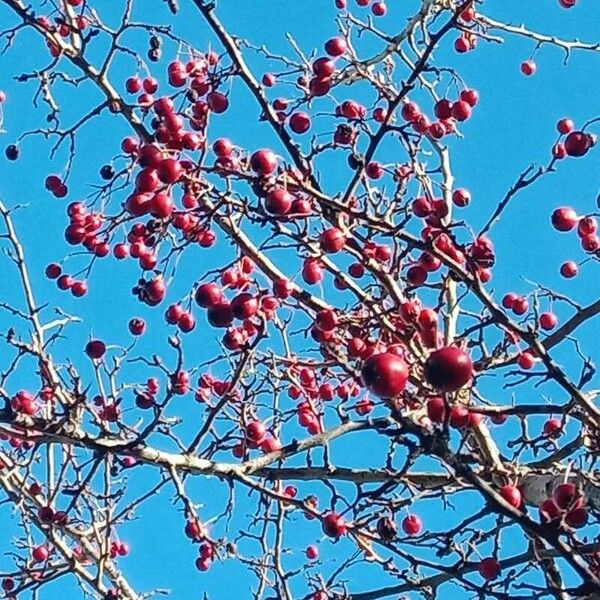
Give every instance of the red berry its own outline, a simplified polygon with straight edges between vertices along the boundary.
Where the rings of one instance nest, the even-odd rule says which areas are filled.
[[[341,230],[335,227],[333,227],[326,230],[321,234],[319,239],[323,250],[327,253],[335,253],[340,251],[344,246],[346,242],[346,238]]]
[[[475,107],[479,100],[479,95],[477,91],[473,89],[466,89],[460,92],[460,99],[468,103],[471,107]]]
[[[41,545],[34,548],[32,552],[32,556],[35,562],[38,563],[44,562],[48,559],[49,555],[49,551],[47,547],[43,545]]]
[[[289,124],[292,131],[298,134],[302,134],[307,132],[311,128],[311,123],[310,116],[304,112],[299,111],[293,113],[290,118]]]
[[[267,433],[264,425],[261,421],[257,420],[253,420],[246,425],[245,430],[245,434],[248,439],[258,445],[264,439]]]
[[[48,278],[53,279],[57,279],[60,275],[62,270],[60,266],[61,265],[59,265],[55,263],[50,263],[46,268],[45,273]]]
[[[551,521],[560,517],[561,516],[561,512],[554,502],[552,498],[548,498],[542,502],[539,508],[540,514],[543,521]]]
[[[335,37],[325,42],[325,50],[329,55],[333,57],[337,57],[342,55],[346,52],[347,48],[347,44],[343,37]]]
[[[471,195],[469,191],[463,188],[459,188],[453,192],[452,196],[452,200],[454,204],[458,207],[464,207],[470,204],[471,200]]]
[[[551,312],[545,312],[540,315],[539,319],[540,325],[544,330],[550,330],[556,327],[558,321],[556,315]]]
[[[277,159],[274,153],[268,149],[262,149],[252,153],[250,160],[250,165],[255,172],[260,175],[269,175],[274,172],[277,167]]]
[[[426,406],[427,410],[427,414],[430,419],[433,423],[443,423],[445,418],[446,410],[446,405],[444,399],[441,397],[433,397],[428,400]]]
[[[564,144],[566,152],[569,156],[580,157],[586,154],[592,145],[592,141],[589,135],[580,131],[573,131],[566,137]]]
[[[501,571],[501,567],[499,563],[496,559],[490,557],[482,560],[481,561],[478,566],[478,570],[481,576],[485,579],[489,581],[494,580],[499,576]]]
[[[372,6],[372,11],[375,16],[383,16],[387,13],[387,8],[386,4],[382,1],[376,1]]]
[[[416,515],[409,515],[404,518],[401,525],[403,530],[406,534],[411,536],[419,534],[422,529],[422,522],[420,518]]]
[[[334,538],[339,538],[347,533],[347,526],[343,517],[334,512],[330,512],[323,517],[322,526],[324,533],[328,536]]]
[[[522,74],[526,76],[532,76],[536,71],[536,67],[537,69],[536,63],[532,60],[528,60],[521,63],[520,68]]]
[[[313,72],[315,76],[322,79],[330,77],[335,71],[335,63],[328,57],[320,57],[314,61],[312,66]]]
[[[470,104],[463,100],[454,103],[452,107],[452,117],[461,122],[466,120],[470,117],[472,112],[472,108]]]
[[[472,362],[467,353],[461,349],[453,346],[448,346],[431,353],[426,362],[424,368],[424,376],[428,383],[437,389],[447,392],[455,391],[461,388],[471,380],[472,376]]]
[[[408,377],[408,368],[405,362],[398,355],[387,352],[372,355],[365,361],[362,367],[361,373],[364,384],[370,391],[379,397],[384,398],[390,398],[396,396],[404,390]]]
[[[209,323],[213,326],[219,328],[225,328],[230,326],[234,318],[233,312],[229,303],[225,301],[222,301],[208,306],[207,315]]]
[[[106,350],[106,346],[104,342],[100,340],[95,339],[88,342],[85,348],[85,351],[88,356],[93,359],[100,359],[105,354]]]
[[[500,488],[500,494],[506,502],[515,508],[520,508],[522,501],[522,495],[520,491],[517,486],[511,485],[505,485]]]
[[[578,222],[578,217],[576,212],[571,207],[561,207],[554,210],[551,217],[552,224],[555,229],[562,232],[570,231],[576,227]]]
[[[161,161],[157,167],[157,173],[158,177],[163,183],[170,184],[179,180],[183,172],[181,164],[178,160],[172,158],[168,158]]]
[[[556,418],[550,418],[545,422],[543,427],[543,431],[545,435],[550,437],[554,437],[560,434],[562,427],[561,421]]]
[[[565,510],[569,508],[578,508],[582,505],[583,501],[579,493],[575,484],[571,483],[566,483],[557,485],[553,492],[552,497],[558,508]]]
[[[575,277],[578,273],[578,268],[577,264],[573,261],[567,261],[561,265],[560,270],[560,274],[565,278],[571,278]]]
[[[273,215],[280,216],[287,214],[291,209],[294,198],[286,189],[278,187],[270,191],[265,198],[265,209]]]
[[[146,325],[144,320],[136,317],[131,319],[128,324],[128,327],[131,334],[137,336],[142,335],[145,331]]]
[[[584,508],[580,507],[569,511],[566,516],[565,519],[566,524],[573,528],[579,528],[583,527],[587,524],[588,518],[588,511]]]
[[[572,120],[567,118],[562,118],[557,123],[557,128],[558,132],[564,135],[569,134],[574,128],[574,124]]]
[[[195,293],[195,300],[198,305],[206,308],[221,302],[223,295],[221,288],[216,283],[206,283],[208,284],[203,284],[198,287]]]

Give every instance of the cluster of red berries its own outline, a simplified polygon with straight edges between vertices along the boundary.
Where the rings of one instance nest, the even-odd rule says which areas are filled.
[[[407,101],[401,109],[401,115],[404,120],[409,123],[417,133],[428,135],[435,139],[439,139],[456,131],[456,122],[464,122],[471,117],[473,109],[479,101],[479,96],[476,90],[470,89],[463,89],[460,94],[459,99],[453,102],[447,99],[441,99],[434,105],[434,113],[437,120],[432,122],[421,110],[415,102]]]
[[[242,441],[235,445],[232,450],[234,455],[238,458],[243,458],[248,449],[259,449],[265,453],[273,452],[281,449],[282,445],[278,437],[272,433],[268,431],[263,422],[257,419],[248,422],[245,426]]]
[[[51,263],[45,268],[45,273],[48,278],[56,280],[57,287],[62,291],[70,290],[72,295],[76,297],[82,297],[88,292],[87,282],[75,280],[72,276],[62,273],[62,269],[60,265],[56,263]]]
[[[585,501],[584,496],[580,493],[575,484],[571,483],[564,483],[556,486],[553,491],[552,496],[546,499],[539,507],[540,515],[541,519],[545,522],[555,521],[562,518],[566,524],[575,529],[583,527],[587,524],[588,518],[588,510],[584,507]]]
[[[566,136],[563,142],[559,141],[552,147],[552,154],[555,159],[562,159],[567,156],[576,157],[583,157],[596,144],[597,140],[595,135],[579,130],[575,130],[575,124],[571,119],[563,118],[558,121],[556,126],[557,130],[561,137]]]
[[[110,547],[110,556],[112,560],[118,557],[123,557],[128,555],[130,551],[128,544],[120,541],[112,541]]]

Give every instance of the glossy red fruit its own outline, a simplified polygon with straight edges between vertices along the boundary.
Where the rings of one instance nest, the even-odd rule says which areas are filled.
[[[335,37],[328,40],[325,44],[325,50],[327,54],[333,57],[337,57],[342,55],[346,52],[347,48],[347,44],[343,37]]]
[[[270,191],[265,198],[265,209],[271,214],[277,216],[282,216],[286,214],[291,210],[294,198],[286,189],[279,187]]]
[[[512,310],[515,314],[520,315],[524,315],[529,309],[529,305],[527,299],[524,297],[519,297],[514,300],[512,306]]]
[[[311,121],[310,116],[306,113],[301,111],[297,111],[292,114],[289,121],[290,127],[294,133],[301,134],[306,133],[310,129],[311,125]]]
[[[34,548],[32,552],[32,557],[36,563],[44,562],[48,559],[49,555],[49,551],[47,547],[43,545],[41,545]]]
[[[566,524],[573,528],[579,528],[583,527],[587,524],[589,515],[588,516],[588,511],[584,508],[576,508],[569,511],[566,516],[565,519]]]
[[[384,16],[387,12],[387,5],[382,1],[376,1],[372,6],[372,11],[375,16]]]
[[[574,127],[574,124],[572,120],[567,118],[562,118],[557,123],[557,131],[562,134],[566,135],[573,131]]]
[[[557,485],[553,491],[552,497],[556,505],[561,509],[565,510],[569,508],[578,508],[583,504],[583,499],[579,493],[575,484],[571,483],[564,483],[564,484]]]
[[[226,157],[230,156],[233,151],[233,144],[228,139],[224,138],[218,138],[213,144],[212,148],[216,155],[220,157]]]
[[[554,437],[558,435],[562,432],[562,425],[560,420],[556,418],[550,418],[545,422],[543,427],[543,431],[545,435],[550,437]]]
[[[341,230],[335,227],[331,227],[323,232],[320,236],[319,241],[320,239],[321,246],[326,253],[335,253],[340,251],[344,246],[346,242],[346,238]]]
[[[540,516],[543,521],[551,521],[560,517],[561,515],[561,510],[557,507],[552,498],[548,498],[542,502],[539,508]]]
[[[160,162],[157,167],[157,174],[159,178],[163,183],[170,184],[174,183],[180,179],[183,173],[183,170],[180,161],[172,158],[167,158]]]
[[[322,520],[322,528],[324,532],[328,537],[339,538],[347,533],[347,526],[343,517],[335,512],[330,512],[325,515]]]
[[[539,320],[541,328],[545,330],[550,330],[556,327],[558,320],[555,314],[551,312],[545,312],[540,315]]]
[[[228,327],[232,324],[234,317],[230,303],[224,301],[208,306],[207,317],[210,324],[215,327],[222,328]]]
[[[515,508],[520,508],[522,503],[522,495],[520,491],[517,486],[511,485],[505,485],[500,488],[500,494],[506,502]]]
[[[277,167],[277,159],[274,153],[268,149],[262,149],[253,153],[250,158],[250,166],[258,175],[269,175],[274,172]]]
[[[318,548],[314,545],[310,545],[306,548],[305,552],[306,556],[311,560],[315,560],[317,559],[319,555]]]
[[[192,314],[188,312],[184,312],[177,320],[177,325],[182,332],[188,333],[194,329],[196,324],[195,319]]]
[[[502,299],[502,306],[507,309],[512,309],[513,306],[518,297],[515,293],[509,292],[509,293],[505,294]]]
[[[570,231],[576,227],[579,219],[577,214],[571,207],[561,207],[554,210],[551,217],[551,221],[554,228],[559,231],[564,232]]]
[[[592,141],[589,135],[581,131],[573,131],[566,137],[564,144],[566,152],[569,156],[576,157],[584,156],[588,152],[592,145]]]
[[[452,107],[452,117],[458,121],[462,122],[466,120],[470,117],[472,112],[472,108],[470,104],[463,100],[454,103]]]
[[[249,319],[253,317],[257,313],[259,306],[258,299],[250,293],[241,293],[231,300],[231,307],[234,317],[240,320]]]
[[[528,60],[521,63],[520,68],[522,74],[526,76],[531,76],[535,74],[537,67],[536,63],[532,60]]]
[[[381,398],[390,398],[395,396],[404,390],[408,377],[408,367],[402,358],[395,354],[386,352],[372,355],[363,363],[361,373],[363,382],[370,391]]]
[[[527,370],[531,369],[535,365],[536,359],[534,355],[531,352],[525,351],[520,353],[517,359],[517,363],[521,369]]]
[[[449,417],[449,422],[450,426],[456,429],[461,429],[466,428],[469,424],[469,411],[465,407],[456,405],[451,407]]]
[[[377,162],[370,162],[366,167],[365,171],[368,177],[375,180],[379,179],[383,177],[385,173],[383,166]]]
[[[46,267],[45,272],[46,277],[50,279],[57,279],[61,274],[62,270],[60,265],[55,263],[51,263]]]
[[[471,89],[463,89],[460,94],[460,99],[468,103],[471,107],[475,107],[479,100],[479,94],[477,90]]]
[[[195,293],[195,300],[198,305],[205,308],[209,307],[218,303],[223,299],[223,293],[220,287],[214,283],[207,283],[199,286]]]
[[[260,444],[262,440],[266,437],[267,432],[265,426],[261,421],[257,420],[253,420],[246,425],[245,430],[246,439],[250,440],[256,444]]]
[[[146,324],[144,320],[140,318],[134,317],[129,321],[128,326],[129,330],[132,335],[138,336],[144,333],[146,328]]]
[[[426,407],[428,416],[433,423],[443,423],[445,419],[446,411],[446,403],[442,397],[433,397],[428,400]]]
[[[401,524],[403,530],[407,535],[411,536],[418,535],[422,529],[422,522],[420,518],[416,515],[411,514],[404,518]]]
[[[480,561],[478,566],[478,570],[481,576],[485,579],[489,581],[494,580],[500,575],[501,569],[500,563],[496,559],[489,557]]]
[[[401,115],[404,120],[411,122],[415,120],[421,113],[419,106],[415,103],[411,101],[407,101],[403,106],[401,110]]]
[[[471,380],[472,376],[472,363],[468,354],[462,349],[452,346],[448,346],[431,353],[426,362],[424,368],[424,376],[428,383],[437,389],[447,392],[455,391],[461,388]]]
[[[471,201],[471,195],[469,191],[464,188],[458,188],[453,192],[452,196],[452,200],[454,204],[458,207],[465,207],[469,205]]]
[[[229,101],[226,95],[220,92],[215,91],[210,93],[207,97],[207,101],[209,106],[212,111],[218,114],[225,112],[229,106]]]
[[[94,339],[96,340],[91,340],[86,344],[85,351],[88,356],[93,359],[100,359],[105,354],[106,350],[106,346],[104,342],[100,340]]]
[[[571,278],[575,277],[578,273],[578,268],[577,264],[573,261],[566,261],[561,265],[560,270],[560,274],[565,278]]]
[[[312,69],[315,76],[321,79],[327,78],[331,76],[335,71],[335,63],[328,57],[320,57],[313,62]]]
[[[434,106],[434,112],[435,116],[439,119],[448,119],[452,117],[452,102],[447,99],[439,99]]]

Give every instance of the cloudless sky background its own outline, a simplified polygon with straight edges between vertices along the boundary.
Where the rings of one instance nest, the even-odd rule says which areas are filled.
[[[522,77],[518,64],[533,55],[532,41],[504,35],[505,44],[480,42],[476,51],[460,56],[452,50],[453,35],[447,36],[436,56],[436,64],[456,67],[468,86],[479,90],[481,98],[472,118],[461,127],[465,139],[449,139],[456,184],[470,189],[474,202],[462,214],[476,230],[485,222],[504,193],[529,164],[547,164],[556,135],[555,122],[566,115],[579,124],[600,115],[598,98],[600,53],[574,52],[565,67],[563,51],[546,44],[534,54],[539,69],[533,78]],[[120,139],[130,133],[124,120],[106,113],[80,131],[68,198],[59,201],[43,189],[46,175],[63,171],[67,154],[63,148],[52,163],[48,157],[51,144],[36,137],[21,142],[21,159],[13,164],[0,157],[0,196],[8,205],[28,204],[14,216],[26,252],[38,302],[81,316],[84,322],[70,327],[67,340],[56,348],[58,359],[71,358],[89,378],[91,371],[82,351],[90,335],[124,347],[130,342],[126,324],[133,314],[146,318],[150,329],[135,350],[147,355],[158,349],[164,353],[166,328],[160,317],[167,302],[155,310],[137,303],[129,291],[138,276],[135,264],[117,264],[111,257],[98,262],[89,281],[90,293],[77,301],[42,276],[46,263],[61,260],[72,249],[63,241],[66,203],[89,195],[99,182],[98,169],[119,152]],[[531,288],[525,278],[566,293],[585,305],[598,295],[597,264],[585,264],[576,280],[562,280],[557,272],[563,260],[584,258],[575,235],[558,234],[550,225],[550,214],[556,206],[571,205],[581,214],[593,212],[598,191],[598,149],[583,159],[563,160],[554,172],[517,196],[492,234],[499,259],[490,286],[498,300],[505,291],[528,292]],[[172,491],[167,485],[158,498],[151,499],[120,532],[133,551],[119,562],[136,590],[170,588],[173,598],[200,599],[205,591],[214,600],[249,599],[255,580],[234,560],[218,563],[202,575],[193,568],[196,550],[183,535],[184,517],[171,503]],[[291,54],[285,33],[290,32],[307,55],[336,33],[334,0],[218,0],[217,13],[230,32],[257,45],[265,44],[275,53]],[[482,12],[494,18],[565,38],[597,42],[600,38],[600,7],[596,0],[580,0],[573,10],[560,9],[556,0],[486,0]],[[0,59],[0,88],[7,92],[0,146],[12,143],[21,132],[44,126],[45,107],[32,110],[33,84],[17,84],[13,76],[48,65],[47,54],[37,35],[24,32]],[[238,81],[233,85],[230,110],[211,121],[210,139],[225,135],[241,147],[252,149],[271,145],[281,151],[267,125],[258,122],[258,109]],[[181,0],[180,14],[174,18],[159,0],[137,0],[136,19],[155,24],[169,24],[199,50],[222,50],[190,1]],[[188,293],[193,280],[233,258],[231,250],[220,243],[216,251],[193,249],[183,259],[166,301],[175,301]],[[427,528],[442,530],[455,524],[479,503],[474,495],[462,494],[454,510],[440,513],[440,502],[421,502],[415,507]],[[319,525],[296,514],[286,543],[292,551],[285,561],[289,569],[305,565],[304,548],[322,537]],[[335,460],[341,465],[379,466],[372,456],[381,450],[368,435],[358,435],[333,447]],[[227,485],[203,478],[189,480],[189,494],[204,506],[199,515],[207,520],[218,515],[227,500]],[[96,92],[85,84],[78,91],[68,86],[56,87],[64,125],[70,125],[99,101]],[[211,357],[218,334],[207,326],[203,314],[196,312],[198,328],[186,338],[186,358],[192,366]],[[333,194],[343,190],[350,175],[343,154],[321,161],[321,181],[326,192]],[[376,24],[389,33],[398,32],[420,4],[413,0],[388,0],[388,15]],[[256,509],[256,499],[248,499],[246,490],[236,489],[236,514],[228,531],[219,523],[214,534],[233,538]],[[352,591],[368,590],[390,581],[378,568],[362,565],[349,573]],[[311,571],[329,573],[353,548],[349,539],[334,545],[324,540],[321,549],[322,564]],[[0,300],[21,302],[15,275],[7,260],[0,261]],[[185,415],[190,432],[202,422],[202,409],[188,396],[176,399],[176,413]],[[157,479],[156,469],[144,467],[129,472],[131,498]],[[502,376],[482,381],[483,392],[496,403],[510,402],[512,391],[502,389]],[[61,580],[42,593],[42,598],[76,599],[82,596],[73,583]],[[0,508],[0,572],[8,568],[8,507]],[[122,1],[93,0],[93,6],[110,24],[118,22]],[[110,76],[119,91],[135,67],[130,58],[118,60]],[[371,106],[374,97],[359,86],[335,92],[336,99],[352,98]],[[525,549],[514,527],[503,538],[502,557]],[[598,326],[591,325],[580,336],[585,352],[596,353]],[[579,373],[571,346],[555,351],[574,377]],[[166,42],[163,61],[152,73],[162,80],[174,49]],[[275,67],[245,51],[258,76]],[[0,5],[0,31],[17,23],[10,10]],[[329,497],[320,486],[299,483],[300,496],[318,490],[324,507]],[[515,400],[524,402],[541,393],[528,386],[514,390]],[[315,118],[314,131],[331,131],[331,121]],[[72,272],[86,264],[76,256],[65,263]],[[566,401],[554,387],[544,389],[552,401]],[[292,588],[299,599],[309,590],[301,581]],[[142,381],[149,374],[135,366],[130,375]],[[363,41],[359,46],[367,57],[377,46]],[[0,346],[0,369],[10,357],[4,345]],[[131,38],[143,53],[147,35]],[[506,432],[497,434],[502,442],[517,430],[506,424]],[[403,162],[406,158],[388,153],[380,160]],[[27,387],[28,378],[23,372],[13,385]],[[368,14],[349,0],[350,7],[359,17]],[[7,315],[0,313],[2,331],[8,327]],[[570,311],[557,306],[559,317],[566,318]],[[101,43],[89,56],[101,56]],[[272,92],[272,98],[285,94],[285,89]],[[332,101],[318,100],[331,111]],[[533,427],[541,427],[541,420],[532,419]],[[299,432],[287,435],[284,427],[283,442]],[[396,79],[404,76],[398,64]]]

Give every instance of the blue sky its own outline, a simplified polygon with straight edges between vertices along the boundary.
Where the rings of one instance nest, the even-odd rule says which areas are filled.
[[[436,55],[438,63],[455,67],[469,86],[479,90],[481,98],[472,118],[463,127],[464,138],[449,141],[456,183],[472,191],[473,204],[461,213],[475,229],[486,221],[498,201],[528,164],[547,164],[556,135],[555,122],[567,115],[579,124],[598,115],[598,54],[574,52],[565,67],[563,52],[546,44],[534,53],[539,71],[528,79],[519,73],[519,63],[532,56],[534,45],[530,40],[505,36],[505,44],[481,43],[476,51],[463,56],[453,53],[450,35]],[[72,358],[89,377],[89,368],[80,352],[91,334],[120,346],[130,343],[126,323],[133,314],[145,317],[151,330],[136,348],[146,354],[163,347],[167,329],[156,312],[137,303],[128,292],[137,277],[134,265],[116,265],[113,259],[98,262],[90,280],[90,292],[84,300],[73,299],[42,277],[46,263],[59,260],[72,250],[63,240],[65,200],[55,199],[43,189],[45,175],[65,169],[65,148],[51,162],[48,157],[51,144],[36,137],[21,142],[21,159],[13,164],[0,157],[0,195],[9,205],[28,204],[14,216],[26,251],[38,301],[82,317],[83,322],[70,328],[68,340],[57,347],[58,359]],[[516,197],[491,235],[499,256],[491,287],[498,298],[506,291],[529,292],[533,280],[586,304],[597,296],[596,264],[585,264],[578,279],[566,281],[557,274],[561,261],[583,258],[576,236],[556,233],[550,225],[550,214],[556,206],[570,205],[583,215],[596,210],[598,150],[583,159],[561,161],[556,171]],[[183,515],[171,505],[171,489],[148,502],[122,531],[133,553],[120,561],[133,586],[140,591],[158,587],[171,589],[173,598],[202,598],[203,591],[216,600],[249,598],[254,581],[233,559],[217,564],[206,574],[197,573],[193,566],[196,551],[183,536]],[[238,1],[219,0],[217,13],[231,32],[256,44],[267,44],[274,53],[290,53],[285,33],[289,31],[306,54],[336,33],[333,0]],[[488,16],[561,37],[594,42],[600,37],[600,13],[593,0],[581,0],[573,10],[561,10],[555,0],[518,1],[486,0],[483,12]],[[34,35],[25,32],[0,59],[0,89],[7,90],[2,147],[26,130],[44,126],[44,109],[32,111],[33,84],[17,84],[12,76],[47,64],[44,48]],[[117,153],[121,137],[129,133],[125,123],[106,113],[80,132],[67,201],[86,197],[98,181],[98,169]],[[257,108],[236,81],[230,110],[211,123],[211,137],[227,136],[242,147],[255,148],[277,143],[267,126],[257,122]],[[220,48],[189,0],[182,0],[180,16],[173,18],[161,2],[137,2],[137,17],[155,23],[172,23],[177,34],[193,42],[198,49]],[[230,249],[220,242],[216,251],[195,250],[185,257],[169,293],[169,301],[185,295],[197,277],[233,258]],[[189,484],[190,495],[206,506],[199,512],[208,519],[217,516],[227,500],[227,485],[199,477]],[[462,494],[456,509],[439,518],[439,503],[423,503],[417,507],[426,527],[443,529],[461,520],[479,501],[472,494]],[[64,123],[70,124],[89,109],[98,96],[85,84],[76,91],[65,85],[56,89]],[[321,538],[320,527],[296,515],[291,526],[289,569],[304,565],[303,549]],[[191,365],[210,358],[216,336],[198,313],[199,328],[186,340],[186,352]],[[372,465],[373,448],[367,436],[358,435],[335,449],[342,464]],[[337,193],[348,179],[344,158],[335,157],[322,168],[323,188],[329,193]],[[236,517],[227,532],[221,523],[215,534],[232,537],[255,511],[256,501],[238,488]],[[397,31],[418,1],[389,0],[389,14],[377,24],[390,33]],[[327,573],[351,550],[351,541],[343,540],[336,545],[324,540],[320,546],[324,565],[310,571]],[[362,567],[352,571],[352,590],[369,590],[383,580],[378,569]],[[130,472],[132,498],[158,477],[155,470],[144,468]],[[20,301],[7,260],[0,262],[3,296],[10,302]],[[41,598],[50,598],[59,593],[64,600],[80,598],[77,588],[64,580],[50,586]],[[483,383],[484,392],[501,404],[510,401],[510,391],[502,390],[500,377]],[[178,406],[192,427],[203,419],[199,407],[188,396]],[[136,69],[129,58],[118,60],[110,77],[121,84]],[[579,366],[570,347],[557,350],[556,357],[576,376]],[[503,540],[507,555],[524,548],[521,540],[511,532]],[[592,325],[579,336],[586,351],[594,352],[595,331]],[[368,103],[373,100],[360,87],[338,94]],[[99,14],[108,16],[115,5],[114,0],[99,0],[93,3]],[[272,67],[248,53],[248,60],[259,75]],[[15,22],[3,4],[0,8],[0,29]],[[518,401],[523,401],[536,391],[528,387],[514,391]],[[172,52],[167,52],[155,75],[162,78]],[[73,271],[84,264],[78,256],[66,262]],[[315,119],[315,130],[328,130],[327,119]],[[301,598],[308,589],[300,582],[293,592]],[[140,380],[147,375],[136,367],[129,372]],[[313,492],[314,485],[297,485],[302,493]],[[556,400],[563,400],[553,387],[545,392]],[[564,307],[555,307],[560,318],[570,314]],[[499,439],[504,442],[513,431],[509,426]],[[0,367],[8,360],[0,345]],[[6,330],[6,315],[0,313],[0,327]],[[6,557],[0,555],[0,571],[8,565]],[[101,49],[92,46],[90,55],[97,58]],[[133,36],[130,41],[143,44],[144,37]],[[541,420],[532,419],[532,428],[541,426]],[[365,55],[374,47],[364,43]]]

